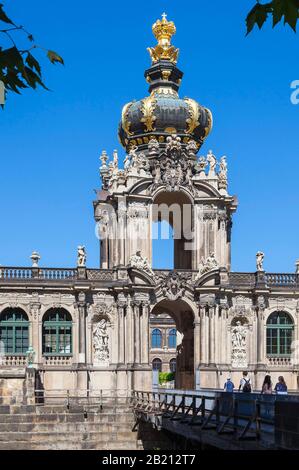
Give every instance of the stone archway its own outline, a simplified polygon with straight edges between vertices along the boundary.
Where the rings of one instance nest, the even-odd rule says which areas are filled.
[[[153,199],[152,218],[152,223],[167,222],[172,229],[173,245],[173,269],[191,269],[193,261],[192,258],[192,252],[190,249],[186,249],[188,245],[192,240],[193,220],[193,199],[185,192],[180,190],[174,191],[166,191],[164,187],[158,192],[156,193]]]
[[[194,377],[194,312],[188,303],[182,299],[172,300],[164,299],[157,303],[152,309],[151,314],[156,315],[162,313],[167,313],[175,322],[178,334],[176,361],[177,359],[175,383],[176,388],[187,389],[194,389],[195,378]]]

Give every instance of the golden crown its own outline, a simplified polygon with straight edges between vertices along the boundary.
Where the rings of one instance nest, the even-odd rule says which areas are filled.
[[[166,20],[166,16],[167,16],[164,12],[162,15],[162,19],[157,20],[153,25],[152,28],[153,33],[159,43],[154,47],[148,48],[153,64],[160,60],[169,60],[174,63],[176,63],[178,57],[179,49],[177,49],[171,45],[171,40],[172,36],[176,33],[176,28],[174,22]]]
[[[170,41],[172,36],[176,33],[176,28],[174,22],[170,21],[167,21],[166,17],[167,17],[166,13],[162,13],[162,20],[158,20],[153,24],[152,29],[154,35],[158,41],[160,45],[170,45]]]

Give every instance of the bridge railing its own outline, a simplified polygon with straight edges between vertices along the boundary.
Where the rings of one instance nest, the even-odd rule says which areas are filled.
[[[269,434],[269,431],[273,436],[274,416],[274,397],[255,394],[216,392],[213,394],[198,393],[194,394],[190,393],[156,392],[149,392],[135,391],[132,395],[132,405],[134,409],[137,420],[142,419],[153,422],[153,415],[155,424],[159,428],[163,428],[163,419],[175,420],[192,425],[198,425],[202,430],[210,426],[214,426],[218,434],[225,432],[229,429],[238,439],[242,439],[250,435],[256,439],[260,439],[262,431]]]

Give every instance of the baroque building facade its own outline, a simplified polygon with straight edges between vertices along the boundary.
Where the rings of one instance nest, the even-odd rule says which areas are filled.
[[[158,45],[149,49],[152,65],[144,73],[150,92],[144,99],[130,102],[123,107],[118,136],[126,152],[123,165],[119,167],[118,154],[114,150],[112,160],[103,150],[100,171],[102,183],[94,203],[94,214],[100,240],[100,265],[97,270],[86,267],[85,247],[78,247],[78,264],[76,268],[39,268],[37,252],[32,255],[33,267],[0,267],[0,395],[21,390],[27,362],[36,371],[39,386],[46,390],[62,389],[77,390],[150,390],[152,383],[152,362],[154,358],[150,342],[150,318],[158,318],[152,321],[151,330],[160,315],[167,314],[171,317],[179,338],[175,353],[169,360],[176,359],[176,388],[194,389],[196,383],[202,387],[222,387],[228,373],[236,381],[244,370],[248,370],[255,388],[260,388],[265,374],[270,373],[275,381],[279,374],[284,376],[290,389],[298,389],[299,361],[297,352],[299,301],[299,267],[295,273],[266,273],[263,268],[263,253],[258,252],[256,272],[231,272],[231,241],[232,217],[237,208],[237,198],[229,194],[226,156],[217,160],[211,150],[205,157],[198,154],[212,127],[212,112],[191,98],[180,98],[178,93],[183,73],[177,68],[178,50],[170,43],[176,26],[164,16],[152,26]],[[174,246],[174,270],[152,269],[152,243],[155,222],[168,221],[173,230]]]

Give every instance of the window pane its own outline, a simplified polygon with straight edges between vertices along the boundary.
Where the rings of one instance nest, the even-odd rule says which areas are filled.
[[[176,348],[176,344],[177,334],[176,329],[173,329],[169,331],[168,342],[168,347],[171,348]]]
[[[162,334],[160,330],[158,329],[154,329],[152,332],[152,348],[161,348],[162,346]]]
[[[158,370],[160,373],[162,370],[162,362],[161,360],[157,358],[158,359],[154,359],[152,363],[153,370]]]
[[[170,362],[170,371],[172,372],[176,372],[176,359],[171,359]]]

